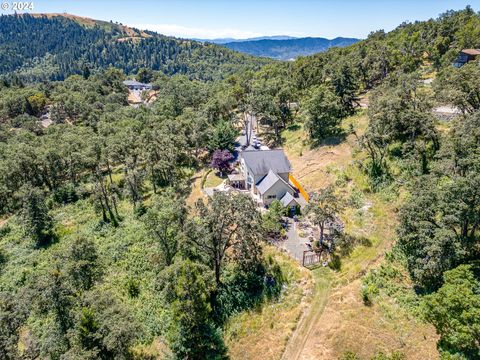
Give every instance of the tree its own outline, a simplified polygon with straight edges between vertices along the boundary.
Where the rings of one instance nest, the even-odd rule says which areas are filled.
[[[396,143],[401,145],[398,155],[405,165],[412,167],[414,175],[427,174],[430,170],[429,165],[439,147],[438,136],[435,126],[435,120],[431,113],[431,103],[428,93],[420,87],[418,74],[397,74],[387,78],[384,84],[373,91],[368,112],[369,124],[365,133],[360,139],[361,144],[368,154],[370,163],[369,174],[375,185],[380,183],[389,178],[388,160],[391,152],[390,146]]]
[[[218,170],[220,172],[221,176],[223,176],[225,172],[229,170],[231,166],[230,162],[233,158],[233,155],[227,150],[215,150],[212,156],[211,167]]]
[[[359,106],[358,105],[358,99],[357,94],[359,87],[352,67],[348,65],[343,61],[340,65],[332,75],[331,81],[335,93],[340,99],[341,104],[342,108],[343,116],[348,116],[353,114],[355,110],[355,105]]]
[[[374,180],[376,184],[382,183],[388,176],[388,168],[387,161],[388,147],[391,141],[392,136],[390,127],[383,122],[370,122],[368,127],[363,136],[359,138],[359,142],[363,149],[365,149],[369,157],[369,164],[368,175]]]
[[[136,78],[136,80],[142,83],[150,83],[153,79],[154,75],[153,71],[149,68],[140,68],[137,73]]]
[[[82,237],[77,237],[70,246],[65,257],[65,266],[67,275],[71,278],[73,285],[77,290],[82,291],[89,290],[100,277],[100,271],[98,261],[98,257],[94,243],[89,239]]]
[[[36,116],[40,116],[44,109],[46,105],[47,101],[45,94],[41,92],[38,92],[28,97],[27,99],[29,106],[31,115]]]
[[[325,139],[326,137],[337,134],[339,130],[338,126],[342,117],[342,109],[340,104],[340,100],[326,85],[320,85],[315,87],[310,91],[309,96],[304,105],[304,109],[306,117],[305,127],[308,132],[310,139],[317,142]]]
[[[171,265],[179,249],[179,245],[184,235],[183,228],[187,213],[186,211],[184,199],[176,195],[172,188],[168,188],[159,195],[153,197],[152,205],[147,211],[143,218],[143,221],[147,229],[149,235],[159,246],[163,261],[165,266]]]
[[[463,66],[460,68],[451,68],[445,69],[434,83],[434,87],[437,97],[440,101],[447,102],[459,108],[464,113],[473,113],[480,109],[480,86],[476,80],[480,75],[480,69],[476,61]]]
[[[226,261],[230,259],[244,269],[258,263],[261,257],[260,238],[261,231],[259,214],[252,199],[246,195],[241,194],[235,195],[222,192],[215,192],[206,205],[201,199],[196,203],[197,217],[194,226],[196,230],[188,239],[198,250],[201,255],[205,257],[206,263],[212,266],[215,274],[215,279],[217,286],[221,286],[221,279],[222,271]]]
[[[0,359],[13,360],[18,359],[20,355],[18,352],[18,344],[20,337],[21,328],[26,320],[28,313],[26,305],[24,301],[18,301],[11,293],[5,292],[0,292]]]
[[[34,340],[28,350],[33,352],[37,357],[46,358],[59,358],[61,354],[65,353],[69,347],[69,343],[67,334],[74,324],[74,319],[72,311],[77,301],[77,293],[65,271],[61,266],[58,261],[55,261],[52,266],[33,278],[29,287],[28,298],[32,305],[30,308],[32,312],[36,317],[38,321],[31,325],[31,334]]]
[[[275,200],[270,203],[268,210],[262,217],[262,225],[265,232],[270,238],[277,239],[280,235],[283,229],[282,220],[284,215],[286,215],[287,211],[283,204],[279,200]]]
[[[126,307],[116,299],[114,294],[103,291],[96,291],[89,293],[82,299],[81,305],[75,313],[75,325],[69,333],[69,340],[71,344],[71,348],[62,356],[70,360],[81,358],[89,359],[93,358],[98,359],[117,359],[122,360],[131,359],[132,355],[130,349],[133,344],[141,335],[141,329]]]
[[[480,215],[478,211],[480,204],[480,164],[478,154],[480,136],[478,130],[480,116],[476,114],[459,120],[453,127],[448,140],[440,150],[431,175],[418,178],[411,186],[412,194],[401,209],[398,231],[399,238],[398,245],[406,256],[408,269],[414,282],[427,289],[436,289],[442,284],[442,273],[461,264],[478,258],[478,252]]]
[[[185,260],[173,265],[168,271],[171,287],[166,299],[170,307],[172,320],[167,336],[171,348],[177,359],[227,359],[226,348],[218,331],[211,322],[211,315],[212,309],[209,303],[210,290],[212,286],[204,275],[205,269],[200,265],[189,260]]]
[[[426,319],[435,326],[440,337],[438,345],[440,350],[454,357],[469,359],[476,359],[480,357],[480,345],[478,341],[480,337],[480,282],[478,278],[478,270],[471,265],[462,265],[454,269],[444,273],[444,285],[435,293],[425,296],[424,301],[424,309]]]
[[[339,213],[343,210],[344,206],[342,199],[336,195],[332,186],[323,189],[318,193],[312,195],[308,204],[305,209],[306,216],[311,220],[313,224],[319,227],[320,231],[320,245],[323,241],[326,227],[334,223],[338,219]]]
[[[400,224],[398,228],[399,239],[398,244],[406,256],[408,269],[413,280],[419,285],[429,289],[434,289],[441,285],[442,273],[468,260],[478,258],[478,225],[480,221],[480,215],[477,210],[480,205],[480,175],[469,178],[455,177],[454,181],[424,177],[420,178],[414,184],[411,197],[403,207],[400,214]]]
[[[211,135],[210,141],[208,147],[212,152],[216,150],[227,150],[233,153],[234,149],[234,145],[237,136],[237,132],[231,123],[224,121],[220,121],[214,129],[213,133]]]
[[[34,240],[36,246],[38,247],[47,245],[52,238],[53,234],[52,230],[53,228],[53,220],[48,211],[43,193],[38,188],[31,188],[26,191],[23,199],[22,220],[25,233]]]

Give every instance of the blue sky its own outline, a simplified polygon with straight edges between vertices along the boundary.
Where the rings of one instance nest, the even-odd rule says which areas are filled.
[[[404,21],[427,20],[449,9],[461,9],[468,5],[472,6],[476,11],[480,11],[480,0],[316,0],[175,0],[118,0],[114,1],[88,0],[34,0],[34,12],[64,12],[104,20],[112,20],[140,28],[145,28],[169,35],[184,37],[209,38],[231,37],[240,38],[269,35],[316,36],[331,38],[338,36],[356,37],[365,38],[371,31],[382,29],[389,31]],[[4,0],[10,2],[15,0]]]

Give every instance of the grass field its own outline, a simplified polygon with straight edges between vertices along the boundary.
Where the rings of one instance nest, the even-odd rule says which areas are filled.
[[[211,187],[215,187],[221,184],[224,180],[224,179],[218,176],[215,171],[210,171],[207,176],[206,179],[204,186],[206,188]]]

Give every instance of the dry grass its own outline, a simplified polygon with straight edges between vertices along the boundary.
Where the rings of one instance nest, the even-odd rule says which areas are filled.
[[[337,359],[348,350],[357,353],[361,359],[368,359],[379,351],[390,353],[394,351],[400,351],[404,353],[407,359],[438,359],[438,354],[436,347],[436,335],[431,327],[421,323],[410,317],[395,302],[386,300],[373,306],[365,306],[360,298],[361,279],[357,279],[346,285],[335,288],[330,294],[327,305],[310,336],[299,359]]]
[[[204,196],[201,190],[202,180],[205,175],[206,171],[202,170],[194,174],[190,180],[192,189],[189,195],[186,200],[186,204],[191,207],[194,206],[195,202],[199,199],[203,198]]]
[[[97,25],[106,29],[116,28],[124,33],[128,37],[125,39],[133,39],[133,40],[151,37],[152,36],[142,31],[138,31],[131,28],[127,26],[115,23],[112,23],[108,21],[98,20],[86,17],[65,13],[31,13],[28,15],[35,17],[45,17],[49,18],[60,17],[66,18],[74,21],[86,27],[93,27]]]
[[[292,163],[294,176],[310,191],[316,191],[342,177],[346,178],[346,184],[342,190],[347,197],[355,189],[363,191],[365,203],[369,205],[360,209],[347,208],[343,216],[346,232],[358,239],[365,239],[362,245],[357,245],[349,254],[342,256],[340,269],[334,272],[324,269],[313,270],[316,281],[321,281],[321,291],[316,291],[312,307],[301,320],[295,333],[288,345],[283,359],[337,359],[346,351],[354,351],[363,359],[368,359],[380,350],[389,353],[400,350],[410,359],[431,359],[438,358],[436,347],[437,338],[433,327],[419,322],[411,316],[390,298],[382,298],[372,306],[366,307],[360,298],[361,279],[367,270],[380,264],[383,260],[385,251],[389,250],[395,239],[396,211],[401,201],[401,194],[392,200],[381,194],[373,194],[369,192],[367,179],[353,161],[363,156],[357,148],[355,135],[350,135],[342,142],[336,145],[327,145],[312,149],[308,148],[304,133],[301,127],[293,130],[285,132],[284,147]],[[352,124],[359,136],[364,132],[367,124],[366,115],[362,112],[344,121],[345,130]]]
[[[293,174],[303,185],[307,192],[316,191],[330,184],[336,179],[335,170],[344,169],[353,162],[353,155],[356,145],[356,137],[352,134],[348,135],[344,141],[336,145],[327,145],[311,148],[301,125],[289,127],[293,130],[286,130],[283,134],[284,148],[291,163],[293,168]],[[363,111],[358,115],[352,116],[344,121],[343,127],[347,132],[351,123],[359,136],[365,131],[367,123],[367,118]]]
[[[252,359],[272,360],[280,358],[287,342],[294,330],[300,317],[312,299],[312,295],[314,283],[310,272],[302,267],[295,261],[275,248],[270,247],[266,248],[266,256],[272,256],[282,269],[282,273],[289,279],[289,284],[277,301],[273,301],[257,309],[241,313],[231,318],[225,329],[225,341],[229,351],[229,355],[232,360],[239,359],[245,360]]]

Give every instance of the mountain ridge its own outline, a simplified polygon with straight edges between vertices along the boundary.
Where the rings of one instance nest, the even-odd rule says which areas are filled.
[[[211,80],[224,77],[240,70],[256,70],[270,61],[239,53],[218,45],[171,37],[149,31],[140,30],[117,23],[87,18],[69,14],[40,14],[16,14],[0,16],[0,28],[5,31],[0,32],[0,75],[4,75],[14,73],[26,81],[62,80],[71,75],[83,73],[86,68],[94,71],[108,68],[112,66],[120,68],[127,74],[135,73],[141,68],[146,67],[161,71],[167,75],[184,74],[193,79]]]
[[[210,39],[196,38],[192,38],[192,40],[203,42],[208,42],[221,45],[226,43],[237,42],[253,41],[264,40],[283,40],[298,39],[298,37],[296,37],[285,35],[275,35],[271,36],[263,36],[247,38],[243,39],[235,38],[218,38]]]
[[[252,40],[229,42],[221,45],[230,49],[247,54],[255,56],[272,58],[278,60],[292,60],[298,57],[311,55],[325,51],[332,47],[343,47],[351,45],[362,40],[355,38],[337,37],[332,39],[317,37],[304,37],[282,40],[270,39]]]

